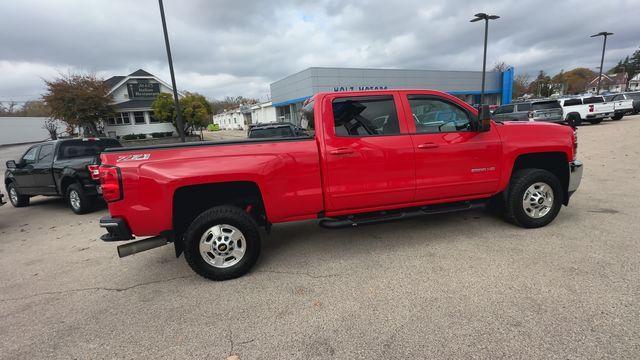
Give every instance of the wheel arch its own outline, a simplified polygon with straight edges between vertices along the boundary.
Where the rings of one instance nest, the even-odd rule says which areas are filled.
[[[546,170],[557,176],[562,186],[563,192],[563,204],[567,206],[569,198],[568,190],[569,180],[569,161],[565,152],[542,152],[540,153],[529,153],[519,155],[515,160],[512,168],[511,177],[519,170],[524,169],[541,169]]]
[[[233,182],[227,182],[192,185],[177,188],[174,193],[172,201],[172,222],[175,239],[180,239],[192,221],[201,213],[215,206],[226,205],[236,206],[246,211],[256,220],[258,224],[266,226],[268,229],[269,224],[263,201],[262,193],[257,183],[249,181],[237,181]],[[180,241],[176,241],[176,246],[179,246]]]

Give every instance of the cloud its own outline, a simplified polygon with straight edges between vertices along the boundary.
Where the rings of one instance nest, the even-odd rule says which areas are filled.
[[[552,72],[577,66],[598,67],[602,39],[591,39],[589,35],[605,30],[614,32],[607,45],[606,69],[638,48],[640,8],[635,0],[616,0],[602,2],[531,0],[518,1],[496,0],[479,3],[475,1],[415,0],[398,1],[302,0],[242,1],[164,0],[179,89],[198,91],[210,97],[241,95],[265,98],[269,83],[310,66],[327,66],[470,70],[479,69],[481,65],[483,30],[482,23],[470,23],[469,19],[477,12],[498,13],[502,18],[490,23],[488,64],[504,61],[515,66],[517,72],[534,74],[539,70]],[[53,77],[60,71],[89,71],[106,77],[128,73],[141,67],[169,81],[158,7],[155,2],[141,1],[24,0],[3,3],[3,20],[0,24],[0,43],[4,44],[0,58],[0,101],[16,95],[39,94],[43,91],[42,77]]]

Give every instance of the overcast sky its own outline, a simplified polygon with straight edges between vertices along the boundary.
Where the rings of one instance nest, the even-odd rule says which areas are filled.
[[[541,69],[551,73],[579,66],[595,69],[599,64],[602,41],[588,36],[604,30],[616,33],[608,40],[605,70],[640,46],[640,0],[574,1],[470,1],[436,0],[396,1],[300,0],[219,0],[164,0],[179,90],[198,91],[212,98],[241,95],[264,99],[268,95],[269,83],[308,67],[319,66],[465,70],[481,69],[483,29],[482,23],[469,23],[474,13],[483,12],[498,14],[502,18],[490,24],[488,66],[500,61],[513,65],[518,73],[534,74]],[[140,67],[170,82],[157,1],[20,0],[3,2],[0,6],[0,101],[36,99],[43,91],[42,78],[50,79],[61,72],[74,71],[94,72],[101,76],[126,75]]]

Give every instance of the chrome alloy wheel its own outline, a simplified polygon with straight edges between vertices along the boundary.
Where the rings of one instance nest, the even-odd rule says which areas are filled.
[[[228,268],[238,263],[244,256],[246,248],[246,242],[244,236],[241,231],[232,225],[224,224],[218,224],[206,230],[201,237],[199,244],[200,256],[210,265],[217,268]]]
[[[18,202],[18,194],[14,187],[11,187],[9,191],[9,196],[12,203],[13,204],[17,204]]]
[[[553,189],[547,184],[543,182],[536,182],[527,188],[524,194],[522,202],[523,208],[525,212],[529,217],[537,219],[543,217],[549,213],[553,207],[554,197]]]
[[[69,200],[71,205],[74,209],[79,210],[81,206],[81,202],[80,197],[77,191],[73,190],[72,189],[69,193]]]

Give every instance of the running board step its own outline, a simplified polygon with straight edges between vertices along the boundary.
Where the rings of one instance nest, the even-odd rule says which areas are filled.
[[[466,201],[451,204],[439,205],[432,205],[393,211],[386,211],[354,215],[342,218],[331,218],[320,220],[319,225],[324,228],[333,229],[348,227],[353,227],[391,221],[406,219],[420,216],[438,214],[477,209],[485,207],[485,201]]]

